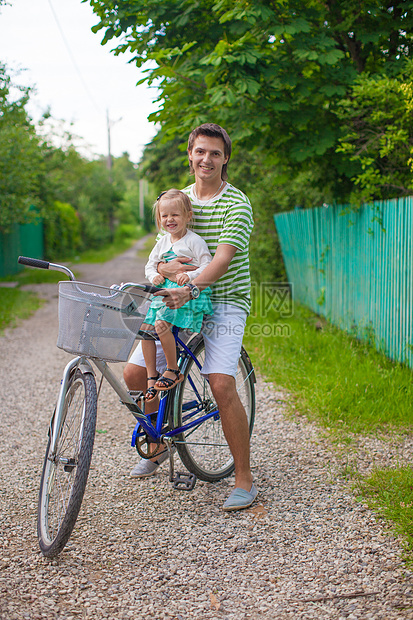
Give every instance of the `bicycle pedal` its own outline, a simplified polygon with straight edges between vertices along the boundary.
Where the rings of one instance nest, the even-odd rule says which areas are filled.
[[[134,399],[137,404],[144,394],[144,392],[137,390],[131,390],[127,392],[129,393],[129,395]],[[125,405],[129,404],[127,403],[126,403],[120,399],[120,402]]]
[[[185,490],[190,491],[194,489],[197,479],[195,475],[191,473],[187,473],[177,472],[173,480],[173,488],[179,490]]]
[[[137,399],[141,398],[143,396],[144,392],[140,390],[129,390],[129,393],[132,398]]]

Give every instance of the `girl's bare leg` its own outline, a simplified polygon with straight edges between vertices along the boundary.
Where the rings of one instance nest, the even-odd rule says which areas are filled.
[[[156,348],[155,341],[151,340],[142,340],[142,350],[145,361],[147,372],[147,377],[154,376],[157,374],[156,368]]]
[[[164,351],[168,368],[174,369],[178,368],[176,352],[176,345],[175,338],[171,330],[171,324],[164,321],[156,321],[155,328],[161,342],[163,350]],[[176,374],[165,370],[163,376],[176,381]]]
[[[156,367],[156,346],[155,341],[151,340],[142,340],[142,350],[145,361],[147,372],[147,383],[145,393],[150,388],[154,386],[156,382],[158,374]],[[151,397],[147,396],[152,400],[153,400],[154,395]]]

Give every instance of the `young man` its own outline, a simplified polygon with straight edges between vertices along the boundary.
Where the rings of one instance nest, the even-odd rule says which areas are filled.
[[[223,430],[235,462],[235,488],[223,506],[224,510],[238,510],[250,506],[257,495],[250,468],[249,428],[246,414],[236,391],[235,378],[245,324],[250,305],[250,284],[248,246],[253,223],[251,206],[247,196],[227,182],[227,167],[231,152],[231,141],[225,130],[218,125],[204,124],[191,131],[188,142],[188,154],[190,169],[195,175],[195,183],[183,190],[191,199],[193,210],[193,230],[205,239],[214,259],[190,285],[161,292],[167,307],[179,308],[191,299],[195,288],[202,290],[208,286],[212,287],[211,299],[214,307],[212,321],[208,319],[208,332],[203,332],[206,350],[205,363],[201,373],[208,375],[211,388],[219,408]],[[146,371],[139,345],[125,367],[124,376],[128,388],[144,390],[146,385]],[[158,270],[162,276],[172,278],[178,273],[187,270],[186,259],[178,258],[167,263],[159,263]],[[160,457],[159,461],[141,461],[131,472],[131,477],[145,477],[153,474],[164,458]],[[163,364],[160,352],[158,361],[160,371]]]

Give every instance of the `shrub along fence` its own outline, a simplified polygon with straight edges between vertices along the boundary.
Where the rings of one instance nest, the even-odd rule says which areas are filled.
[[[276,214],[274,218],[280,241],[287,274],[295,300],[327,318],[332,323],[360,338],[369,339],[375,346],[389,357],[413,367],[413,281],[413,197],[364,204],[357,212],[341,206],[303,210],[297,209],[291,212]]]
[[[10,233],[0,233],[0,277],[5,277],[9,275],[14,275],[24,268],[17,263],[18,255],[26,255],[35,258],[43,258],[44,253],[43,230],[43,222],[39,221],[40,222],[21,225],[15,223],[11,228]]]

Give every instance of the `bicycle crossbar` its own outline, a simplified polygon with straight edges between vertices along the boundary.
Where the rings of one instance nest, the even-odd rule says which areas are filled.
[[[218,410],[216,410],[198,418],[192,422],[187,423],[183,426],[175,428],[172,430],[165,433],[165,437],[172,437],[177,434],[187,431],[201,424],[212,417],[218,414]]]
[[[190,401],[182,405],[182,411],[187,411],[192,409],[198,405],[199,404],[198,401],[197,401],[193,400],[195,401]]]
[[[173,429],[164,433],[163,437],[170,438],[175,436],[183,432],[186,432],[199,426],[212,417],[219,415],[219,410],[215,410],[196,419],[192,422],[186,423],[182,426]],[[131,445],[135,448],[136,438],[145,435],[145,433],[157,440],[161,438],[159,430],[154,428],[150,421],[145,415],[145,421],[139,420],[139,423],[142,428],[142,432],[138,432],[138,426],[137,424],[133,433]],[[218,445],[216,444],[202,444],[205,445]],[[157,434],[155,436],[154,430]]]

